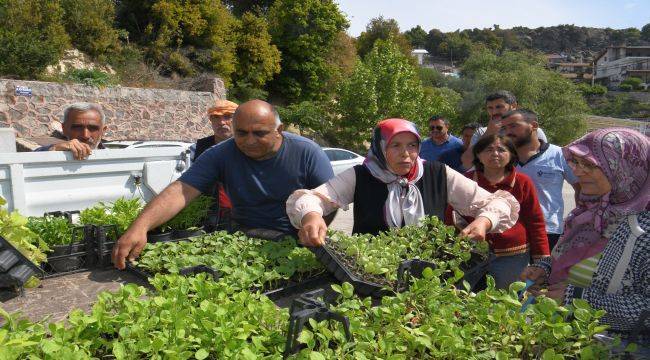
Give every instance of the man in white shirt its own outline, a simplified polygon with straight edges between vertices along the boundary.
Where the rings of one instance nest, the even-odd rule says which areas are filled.
[[[579,192],[580,187],[576,177],[566,161],[560,147],[540,140],[537,133],[539,124],[539,120],[534,112],[522,109],[518,109],[505,113],[502,119],[502,130],[504,134],[513,140],[517,150],[518,160],[517,171],[528,175],[535,185],[540,205],[544,214],[546,228],[550,251],[554,247],[563,231],[564,200],[562,192],[563,184],[565,180],[573,186],[576,194]]]

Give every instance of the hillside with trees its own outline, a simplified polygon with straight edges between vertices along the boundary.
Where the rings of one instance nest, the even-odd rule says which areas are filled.
[[[446,114],[456,129],[464,123],[483,119],[481,100],[490,90],[511,89],[526,106],[538,112],[548,123],[550,138],[562,144],[583,128],[582,115],[588,111],[583,94],[589,95],[593,89],[582,89],[545,68],[541,53],[558,52],[589,56],[611,44],[626,43],[630,45],[650,43],[650,23],[641,29],[601,29],[564,25],[532,29],[521,27],[502,30],[497,24],[488,29],[468,29],[446,32],[435,29],[426,30],[418,26],[403,32],[395,19],[379,17],[371,20],[358,38],[347,35],[348,20],[333,0],[35,0],[31,1],[5,0],[0,3],[0,18],[7,20],[0,24],[0,76],[7,78],[83,83],[96,86],[123,86],[183,89],[193,79],[217,76],[224,80],[230,99],[240,101],[264,97],[279,106],[283,119],[323,142],[361,150],[375,121],[388,117],[404,117],[423,125],[431,114]],[[461,79],[448,79],[431,69],[418,68],[409,52],[414,48],[424,48],[437,58],[453,58],[463,71]],[[47,68],[56,64],[72,49],[80,50],[95,63],[111,70],[77,70],[60,73]]]
[[[452,57],[456,60],[465,60],[474,48],[481,47],[497,52],[531,50],[546,53],[563,53],[577,57],[591,57],[604,49],[609,45],[625,44],[630,45],[650,45],[650,22],[641,29],[631,28],[617,30],[609,28],[594,28],[571,25],[562,25],[532,29],[524,27],[515,27],[511,29],[502,29],[496,24],[492,28],[480,29],[476,28],[460,30],[445,33],[437,29],[431,29],[427,31],[420,26],[415,27],[405,31],[404,35],[413,48],[424,48],[433,56],[444,58]]]

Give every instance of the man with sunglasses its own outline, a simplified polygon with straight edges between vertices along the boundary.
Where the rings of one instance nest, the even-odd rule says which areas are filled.
[[[105,149],[101,142],[103,135],[107,128],[104,123],[105,117],[104,113],[100,105],[91,103],[80,102],[69,105],[65,110],[63,120],[62,131],[67,140],[56,144],[39,147],[34,151],[71,151],[75,160],[84,160],[91,154],[94,149]]]
[[[434,115],[429,120],[429,131],[430,136],[422,142],[420,150],[420,157],[425,160],[430,161],[439,161],[451,167],[455,170],[462,172],[461,156],[463,151],[463,142],[458,138],[448,133],[449,123],[447,119],[439,115]]]
[[[253,100],[239,105],[233,116],[233,138],[224,141],[206,150],[185,173],[150,202],[117,243],[113,251],[113,262],[117,268],[124,269],[126,258],[135,260],[146,244],[146,233],[170,219],[201,193],[209,193],[216,183],[221,183],[232,203],[232,219],[243,229],[265,229],[292,235],[297,234],[286,213],[286,200],[295,190],[316,188],[334,176],[330,162],[322,149],[313,141],[284,131],[280,118],[272,105],[260,100]]]

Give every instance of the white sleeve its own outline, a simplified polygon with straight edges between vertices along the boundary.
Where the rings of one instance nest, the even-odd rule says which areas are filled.
[[[485,133],[487,129],[486,127],[481,127],[477,128],[473,135],[470,141],[470,146],[474,146],[480,139]]]
[[[492,224],[491,233],[501,233],[510,228],[517,222],[519,214],[520,207],[519,203],[513,195],[506,191],[501,190],[491,193],[480,187],[477,183],[454,170],[446,165],[447,183],[447,196],[449,204],[462,215],[474,217],[475,218],[481,216],[488,218]]]
[[[304,189],[297,190],[287,199],[286,206],[286,212],[292,224],[295,228],[300,229],[303,217],[310,212],[316,212],[322,215],[326,215],[339,208],[347,210],[349,204],[353,202],[356,183],[356,175],[353,167],[344,171],[327,182],[312,190]]]

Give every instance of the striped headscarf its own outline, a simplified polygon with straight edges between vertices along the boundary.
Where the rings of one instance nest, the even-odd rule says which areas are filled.
[[[581,157],[598,166],[607,178],[612,188],[610,192],[601,196],[597,196],[580,194],[576,208],[567,216],[564,233],[552,253],[552,272],[548,282],[553,283],[562,281],[567,278],[569,270],[574,264],[602,252],[609,239],[604,233],[608,226],[619,222],[623,217],[650,209],[650,141],[648,137],[634,130],[625,128],[607,128],[593,131],[563,148],[565,158],[568,162],[576,156]]]

